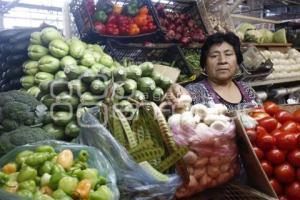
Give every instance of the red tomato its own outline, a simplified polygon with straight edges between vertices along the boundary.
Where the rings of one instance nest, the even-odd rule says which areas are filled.
[[[280,200],[289,200],[287,196],[283,195],[281,195],[277,198]]]
[[[258,159],[260,160],[264,158],[264,152],[259,148],[255,146],[254,145],[253,149]]]
[[[287,196],[291,199],[294,200],[299,200],[300,198],[300,184],[297,182],[293,182],[293,183],[287,186],[285,191]]]
[[[256,133],[257,137],[259,135],[269,134],[268,133],[265,128],[259,125],[256,126],[256,131],[257,135]]]
[[[272,165],[269,161],[263,160],[261,161],[261,165],[264,171],[269,178],[272,176],[273,172],[273,167]]]
[[[257,135],[256,141],[256,145],[263,150],[269,150],[273,148],[274,147],[275,147],[276,142],[276,138],[269,134],[262,134],[264,135],[260,134],[262,135]]]
[[[297,180],[300,181],[300,169],[297,169],[296,176],[297,176]]]
[[[294,112],[293,114],[294,118],[295,121],[300,123],[300,108],[299,108],[295,111]]]
[[[276,139],[276,143],[278,147],[282,150],[292,150],[296,149],[297,145],[297,135],[290,133],[286,133],[288,134],[282,134],[278,135],[278,137]]]
[[[277,165],[283,163],[285,160],[285,153],[282,151],[278,149],[273,149],[269,151],[266,154],[266,159],[272,163],[272,164],[276,164]]]
[[[255,111],[251,111],[251,113],[249,113],[251,117],[258,121],[261,119],[265,118],[266,117],[270,116],[270,115],[262,110],[253,110]]]
[[[246,129],[246,133],[248,137],[251,142],[251,143],[255,142],[256,138],[256,132],[254,128],[249,128],[251,129]]]
[[[270,101],[267,101],[263,103],[264,108],[265,110],[268,114],[273,115],[277,113],[279,110],[280,112],[280,110],[279,106],[275,103]]]
[[[269,182],[272,187],[276,193],[277,195],[281,194],[283,189],[281,185],[280,184],[276,179],[272,178]]]
[[[275,178],[282,183],[291,183],[295,178],[295,174],[296,174],[295,170],[291,165],[287,163],[283,163],[282,165],[276,166],[274,170]]]
[[[300,167],[300,150],[298,149],[296,149],[288,153],[287,159],[290,164],[295,167]]]
[[[282,110],[278,112],[275,116],[275,117],[279,122],[283,124],[284,123],[288,121],[293,121],[294,119],[293,115],[290,113],[284,110]]]
[[[283,131],[279,129],[275,129],[275,130],[271,132],[271,136],[272,135],[277,139],[278,136],[282,134],[284,134],[284,132]]]
[[[280,129],[285,132],[290,133],[295,133],[299,132],[299,130],[296,122],[290,121],[285,122],[283,125],[282,125]]]
[[[260,125],[266,129],[268,131],[266,132],[271,132],[276,128],[278,123],[276,119],[272,117],[266,117],[258,121],[259,122],[259,126]]]

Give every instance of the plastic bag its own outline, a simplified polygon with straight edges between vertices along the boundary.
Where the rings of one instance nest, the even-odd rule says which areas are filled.
[[[193,129],[183,129],[178,126],[171,127],[176,141],[178,145],[188,145],[190,150],[184,157],[189,173],[189,183],[183,185],[177,190],[176,195],[178,198],[187,197],[209,188],[224,184],[236,175],[239,170],[237,147],[235,141],[235,126],[234,122],[231,122],[226,131],[221,132],[209,127],[202,130],[200,135]]]
[[[124,147],[120,145],[105,127],[99,123],[99,122],[91,113],[85,112],[80,119],[81,131],[76,142],[95,147],[101,150],[114,168],[117,175],[118,185],[122,199],[139,200],[158,199],[162,200],[173,199],[176,190],[181,184],[181,180],[179,176],[175,174],[169,176],[169,180],[166,182],[160,182],[150,175],[138,164],[131,158]]]
[[[49,145],[55,148],[56,151],[61,151],[65,149],[71,149],[76,158],[80,150],[87,150],[89,153],[89,157],[88,164],[92,167],[99,169],[99,174],[107,178],[107,185],[110,189],[113,192],[114,196],[112,200],[119,200],[119,191],[116,182],[116,176],[115,172],[110,163],[105,157],[102,152],[95,148],[83,145],[72,143],[61,142],[52,140],[47,141],[39,142],[18,147],[17,147],[8,153],[0,159],[0,166],[2,166],[9,162],[13,160],[19,152],[26,150],[34,150],[37,146],[44,145]],[[3,190],[0,190],[0,200],[23,200],[23,198],[7,192]]]

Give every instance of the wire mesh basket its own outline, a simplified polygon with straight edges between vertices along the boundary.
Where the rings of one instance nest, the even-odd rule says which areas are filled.
[[[150,15],[154,18],[153,22],[157,27],[155,31],[148,33],[142,33],[142,34],[127,36],[129,35],[111,35],[103,34],[97,31],[93,23],[93,20],[87,5],[86,0],[73,0],[70,4],[70,10],[74,17],[75,21],[80,37],[84,41],[94,43],[99,43],[106,44],[107,40],[112,39],[124,42],[136,42],[153,41],[157,41],[162,36],[161,31],[157,23],[157,19],[155,19],[155,13],[154,9],[151,4],[148,0],[140,0],[147,6]],[[117,0],[112,3],[122,5],[126,4],[131,0]],[[98,3],[105,2],[110,2],[110,0],[98,0]]]
[[[206,29],[208,34],[211,34],[217,32],[223,32],[234,31],[235,27],[232,19],[230,14],[230,10],[228,6],[227,5],[227,1],[225,0],[197,0],[198,8],[200,12],[201,17]]]
[[[121,62],[123,59],[128,58],[136,63],[141,63],[146,61],[150,61],[156,64],[163,64],[169,66],[175,67],[180,69],[182,74],[191,75],[193,71],[190,65],[186,61],[181,49],[177,44],[157,44],[153,46],[145,46],[141,44],[126,44],[118,42],[113,40],[109,40],[104,50],[113,57],[117,60]]]

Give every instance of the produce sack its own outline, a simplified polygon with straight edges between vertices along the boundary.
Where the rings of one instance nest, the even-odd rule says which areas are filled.
[[[189,147],[189,151],[183,158],[187,167],[189,175],[189,181],[181,186],[176,193],[176,197],[180,198],[184,197],[188,197],[194,194],[209,188],[212,188],[225,183],[235,176],[239,170],[237,147],[235,141],[235,125],[231,118],[228,117],[223,114],[226,110],[225,108],[217,109],[212,109],[200,104],[195,104],[190,110],[180,114],[175,114],[170,117],[168,121],[175,138],[176,144]]]
[[[156,176],[134,161],[129,155],[126,149],[121,145],[117,141],[105,127],[99,123],[99,122],[90,112],[84,112],[80,120],[81,130],[76,142],[90,146],[93,146],[101,150],[105,156],[110,162],[116,172],[117,176],[118,187],[121,195],[120,199],[136,200],[165,199],[163,200],[173,199],[176,190],[181,184],[181,180],[179,176],[175,174],[169,175],[166,181],[159,181]]]
[[[69,149],[73,152],[74,158],[77,158],[80,151],[85,149],[89,154],[89,158],[87,162],[90,168],[97,168],[100,175],[106,178],[106,186],[112,191],[113,195],[112,200],[119,200],[119,193],[118,188],[116,184],[116,176],[115,172],[110,163],[105,157],[102,152],[95,148],[83,145],[72,143],[61,142],[52,140],[46,140],[48,141],[39,142],[18,147],[17,147],[8,153],[0,159],[0,166],[1,168],[6,164],[14,160],[15,160],[17,154],[25,150],[29,150],[34,151],[38,147],[42,145],[49,145],[54,148],[56,152],[60,152],[65,149]],[[18,196],[0,189],[0,199],[11,200],[23,200],[27,198]],[[42,176],[41,180],[44,178]]]

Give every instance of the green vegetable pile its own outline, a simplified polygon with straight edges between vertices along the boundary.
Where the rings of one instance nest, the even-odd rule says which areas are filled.
[[[255,26],[251,24],[247,23],[243,23],[239,25],[236,30],[237,34],[240,38],[242,41],[247,42],[260,43],[258,44],[265,43],[277,43],[286,44],[287,42],[285,29],[281,29],[275,32],[271,32],[270,30],[265,29],[261,29],[257,30]]]
[[[150,62],[145,62],[139,65],[129,65],[125,67],[113,60],[111,56],[103,52],[102,48],[96,44],[88,44],[76,38],[65,40],[57,30],[53,28],[45,28],[40,32],[36,32],[31,35],[30,44],[28,51],[29,60],[24,63],[23,67],[26,74],[21,80],[22,85],[24,90],[41,100],[49,109],[48,117],[43,128],[47,131],[60,136],[56,139],[71,139],[77,137],[79,133],[79,127],[75,115],[80,112],[82,107],[88,107],[96,105],[104,100],[107,95],[108,89],[112,87],[116,88],[113,98],[117,103],[123,104],[130,97],[138,101],[150,100],[159,103],[165,92],[172,82],[168,79],[161,76],[158,72],[154,71],[154,65]],[[127,106],[132,106],[126,102]]]
[[[35,151],[25,150],[18,153],[13,161],[5,164],[0,172],[0,188],[8,192],[16,194],[24,199],[41,200],[71,200],[75,199],[90,200],[111,200],[113,197],[113,193],[106,185],[107,179],[100,175],[97,169],[89,167],[88,161],[89,159],[89,153],[85,150],[80,151],[76,159],[74,157],[73,152],[69,149],[62,150],[61,152],[55,152],[54,148],[47,145],[36,147]]]

